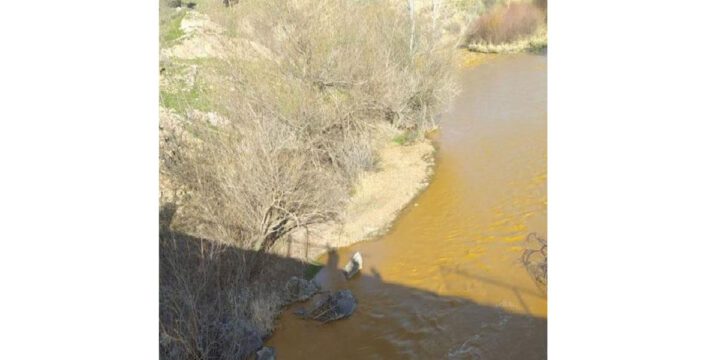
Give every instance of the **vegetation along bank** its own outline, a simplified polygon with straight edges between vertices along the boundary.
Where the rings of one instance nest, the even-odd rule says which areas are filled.
[[[455,78],[459,46],[478,51],[484,46],[522,40],[544,28],[544,12],[531,4],[521,5],[540,11],[519,16],[515,4],[479,5],[465,1],[416,1],[410,13],[407,1],[283,0],[243,0],[234,4],[208,0],[189,3],[160,0],[160,267],[160,345],[162,358],[244,358],[252,355],[271,332],[277,315],[288,302],[286,283],[290,277],[307,275],[308,263],[326,250],[376,236],[387,229],[395,217],[430,180],[434,149],[425,134],[437,127],[439,118],[456,91]],[[487,30],[489,24],[502,23],[513,19],[512,29]],[[479,20],[498,11],[490,20]],[[532,20],[535,27],[523,25]]]

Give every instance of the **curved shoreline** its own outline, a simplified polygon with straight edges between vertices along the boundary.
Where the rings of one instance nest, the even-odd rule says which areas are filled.
[[[428,185],[434,171],[436,148],[428,138],[422,138],[409,145],[401,145],[390,142],[378,152],[379,159],[376,170],[363,173],[360,177],[344,211],[337,221],[313,225],[307,231],[303,229],[295,231],[289,237],[278,244],[275,250],[278,254],[305,261],[311,261],[321,256],[331,249],[348,246],[363,241],[373,240],[388,232],[400,214]]]

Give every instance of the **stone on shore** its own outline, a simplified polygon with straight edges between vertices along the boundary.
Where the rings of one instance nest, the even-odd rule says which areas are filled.
[[[264,345],[261,349],[256,352],[255,360],[275,360],[275,352],[274,348],[270,347],[266,347]]]
[[[257,331],[253,327],[248,324],[243,324],[240,330],[239,342],[238,346],[241,351],[241,358],[246,358],[252,355],[252,353],[259,349],[263,346],[263,342],[261,337]]]
[[[363,261],[360,252],[355,252],[350,261],[346,265],[343,270],[344,276],[345,274],[346,279],[350,279],[362,269],[362,263]]]
[[[310,319],[322,322],[324,323],[344,318],[350,316],[354,311],[357,306],[357,302],[349,289],[343,289],[331,295],[326,296],[320,300],[316,302],[311,310],[295,312],[306,319]]]
[[[293,276],[288,281],[286,284],[286,301],[290,303],[308,300],[320,290],[320,286],[313,280],[307,280]]]

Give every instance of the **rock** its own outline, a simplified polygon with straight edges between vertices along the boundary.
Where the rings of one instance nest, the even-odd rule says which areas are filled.
[[[258,360],[275,360],[275,352],[274,348],[270,347],[267,347],[263,346],[260,350],[256,352],[256,356],[255,359]]]
[[[301,301],[306,301],[314,295],[320,290],[320,286],[313,280],[307,280],[293,276],[288,281],[286,284],[286,301],[289,303]]]
[[[343,272],[348,280],[354,276],[358,272],[362,269],[362,257],[359,252],[355,252],[351,259],[348,263],[344,268]]]
[[[238,339],[239,342],[238,345],[241,350],[241,358],[246,358],[252,355],[252,354],[263,346],[263,342],[261,337],[257,331],[249,325],[246,324],[239,329],[241,334]],[[232,327],[228,327],[225,331],[238,331],[237,329]]]
[[[484,344],[484,338],[477,334],[467,339],[462,345],[456,347],[449,350],[447,357],[449,360],[474,359],[479,359],[486,358],[487,354],[486,354],[481,350],[487,347]]]
[[[294,314],[299,317],[304,318],[306,317],[307,313],[306,309],[302,308],[301,308],[294,311]]]
[[[331,321],[338,320],[350,316],[358,305],[350,290],[344,289],[326,297],[317,302],[316,302],[311,311],[304,311],[304,318],[319,321],[325,323]]]

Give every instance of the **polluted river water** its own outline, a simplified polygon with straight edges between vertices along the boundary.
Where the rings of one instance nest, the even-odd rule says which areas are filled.
[[[349,318],[325,324],[296,318],[293,311],[310,303],[293,306],[284,313],[267,345],[275,347],[278,359],[375,359],[396,358],[419,359],[545,359],[547,349],[547,295],[526,271],[520,259],[530,232],[546,237],[547,203],[546,177],[547,59],[544,55],[520,54],[488,57],[482,64],[461,70],[461,91],[440,124],[441,129],[435,140],[437,148],[435,173],[428,188],[403,211],[389,232],[380,238],[333,251],[320,259],[326,265],[315,277],[325,290],[351,289],[359,305]],[[363,270],[347,282],[340,270],[357,250],[363,254]]]

